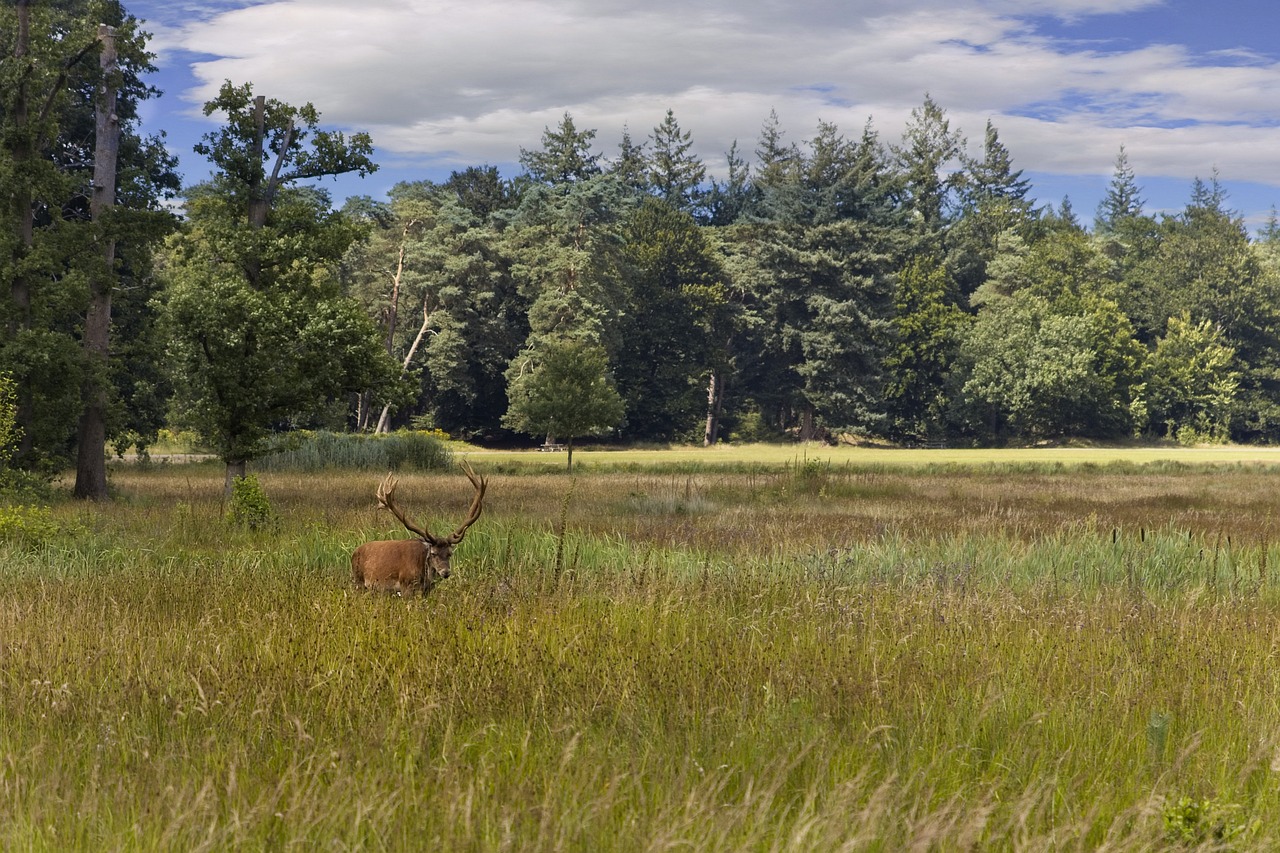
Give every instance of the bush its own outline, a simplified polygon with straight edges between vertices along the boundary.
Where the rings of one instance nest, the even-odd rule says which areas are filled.
[[[1184,797],[1178,800],[1167,802],[1162,811],[1167,840],[1185,846],[1198,848],[1213,843],[1213,849],[1222,849],[1222,845],[1231,842],[1247,841],[1260,827],[1260,821],[1248,819],[1241,806],[1212,800],[1200,800]]]
[[[60,529],[47,508],[18,506],[0,506],[0,542],[10,542],[29,547],[38,547],[49,543]]]
[[[317,472],[329,469],[347,469],[376,471],[399,470],[445,470],[451,465],[451,454],[438,432],[403,431],[382,435],[355,434],[305,431],[289,435],[280,449],[258,460],[257,467],[264,471],[290,471]]]
[[[227,515],[232,524],[255,530],[266,527],[272,522],[273,514],[269,501],[256,476],[250,475],[243,477],[233,479],[231,500]]]

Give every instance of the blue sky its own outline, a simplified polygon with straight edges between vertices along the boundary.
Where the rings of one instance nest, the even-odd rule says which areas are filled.
[[[735,140],[749,153],[770,110],[776,110],[788,140],[802,144],[824,120],[857,137],[868,119],[887,144],[896,141],[913,108],[929,93],[975,146],[989,118],[1044,204],[1069,196],[1078,214],[1090,221],[1123,144],[1151,213],[1181,209],[1194,178],[1219,174],[1233,207],[1257,226],[1280,197],[1280,3],[1247,0],[646,0],[302,0],[125,0],[131,12],[147,20],[161,69],[153,81],[166,95],[145,109],[145,129],[165,131],[189,181],[203,178],[205,166],[190,148],[213,124],[198,109],[224,79],[253,82],[256,92],[296,103],[313,102],[329,125],[372,133],[382,169],[365,180],[344,179],[333,186],[336,197],[359,192],[379,197],[398,180],[445,178],[453,168],[489,163],[513,173],[520,148],[537,148],[542,131],[569,110],[579,127],[597,128],[600,153],[612,156],[625,126],[641,142],[670,107],[713,172],[723,167],[724,153]]]

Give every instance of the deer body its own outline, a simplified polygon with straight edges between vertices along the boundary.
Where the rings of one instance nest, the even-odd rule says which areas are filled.
[[[358,587],[400,593],[429,592],[438,580],[451,577],[451,557],[455,546],[462,541],[467,530],[480,516],[486,484],[484,477],[477,477],[464,460],[462,468],[476,490],[468,517],[458,529],[448,536],[438,537],[409,521],[394,502],[395,481],[389,474],[376,492],[379,505],[392,513],[417,538],[401,540],[383,540],[364,543],[353,552],[351,559],[353,581]]]
[[[420,539],[369,541],[358,547],[352,554],[351,562],[354,583],[362,588],[404,593],[421,591],[425,595],[439,579],[449,578],[452,546],[442,551]]]

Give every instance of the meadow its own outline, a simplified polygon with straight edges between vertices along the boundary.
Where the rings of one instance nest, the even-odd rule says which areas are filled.
[[[266,849],[455,850],[1270,850],[1280,843],[1280,576],[1280,460],[1260,451],[929,451],[785,450],[575,453],[581,469],[567,476],[561,454],[467,453],[490,482],[485,513],[456,552],[453,577],[422,599],[356,592],[349,580],[348,553],[365,539],[405,535],[374,503],[375,472],[262,473],[275,520],[255,530],[228,524],[216,464],[116,465],[110,476],[116,500],[100,508],[57,498],[47,512],[0,509],[0,850]],[[398,495],[409,515],[449,530],[464,516],[472,490],[457,472],[404,473]]]

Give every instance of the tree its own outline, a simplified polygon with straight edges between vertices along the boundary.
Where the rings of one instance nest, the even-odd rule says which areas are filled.
[[[783,141],[785,133],[782,129],[776,110],[771,110],[769,116],[762,125],[755,152],[758,165],[756,185],[763,188],[779,185],[785,181],[788,173],[800,154],[793,145],[786,145]]]
[[[706,172],[705,166],[697,156],[689,153],[692,145],[690,132],[681,130],[672,110],[668,109],[663,122],[655,127],[650,139],[652,143],[652,153],[649,157],[649,183],[655,193],[678,211],[692,212],[698,205],[703,195],[702,185]]]
[[[370,321],[355,301],[341,296],[335,267],[359,232],[347,217],[330,209],[328,195],[298,182],[353,171],[364,175],[375,168],[368,156],[372,146],[367,134],[355,134],[348,143],[341,133],[317,130],[319,115],[310,103],[300,108],[252,94],[251,86],[226,83],[204,112],[226,114],[227,124],[195,147],[217,167],[212,181],[187,192],[188,229],[170,244],[167,320],[173,337],[174,368],[181,378],[178,413],[213,445],[226,466],[228,491],[234,479],[244,476],[247,462],[265,452],[272,431],[347,394],[391,382],[395,372]]]
[[[706,413],[706,381],[713,359],[713,326],[725,300],[724,275],[702,232],[688,213],[679,211],[658,198],[646,198],[626,222],[622,255],[628,291],[625,311],[619,319],[618,345],[613,373],[627,409],[627,437],[644,440],[671,441],[692,431],[697,420]]]
[[[761,410],[777,414],[777,426],[785,428],[797,422],[803,439],[815,438],[820,427],[836,429],[868,425],[875,417],[884,348],[888,340],[888,319],[891,309],[891,266],[898,220],[882,150],[870,127],[856,143],[846,140],[834,125],[822,123],[804,155],[797,151],[789,167],[761,190],[754,237],[759,243],[752,253],[763,275],[756,278],[763,289],[752,296],[764,325],[761,356],[749,381]]]
[[[980,313],[961,347],[957,373],[959,378],[957,400],[968,428],[986,436],[1046,437],[1076,435],[1114,438],[1129,433],[1133,425],[1132,408],[1143,369],[1143,348],[1135,342],[1125,320],[1112,303],[1096,299],[1073,310],[1052,304],[1048,299],[1025,289]]]
[[[599,163],[599,155],[592,152],[592,143],[597,133],[594,129],[578,131],[571,115],[566,110],[557,129],[544,128],[541,150],[528,150],[521,147],[520,162],[529,178],[536,183],[558,186],[568,185],[586,180],[603,173]]]
[[[974,296],[982,307],[961,345],[954,374],[953,395],[963,427],[985,437],[1085,435],[1111,438],[1129,434],[1135,425],[1135,404],[1139,403],[1146,351],[1136,339],[1132,325],[1111,296],[1117,287],[1110,276],[1111,266],[1102,251],[1076,224],[1057,219],[1030,245],[1019,239],[1003,243],[1004,252],[991,261],[993,276]]]
[[[913,110],[900,144],[892,149],[898,167],[902,170],[906,193],[906,201],[915,218],[917,230],[922,239],[937,241],[947,226],[950,209],[962,179],[961,173],[950,170],[964,148],[964,138],[958,130],[952,130],[945,111],[927,94],[922,105]]]
[[[614,176],[625,186],[637,192],[646,192],[649,188],[649,158],[646,152],[646,143],[634,144],[628,128],[624,126],[622,137],[618,147],[619,151],[617,158],[609,164],[608,173]]]
[[[617,344],[617,321],[625,302],[622,265],[622,222],[635,197],[611,175],[598,175],[592,178],[559,187],[535,185],[527,190],[503,234],[502,250],[511,260],[511,272],[521,295],[528,305],[528,338],[521,349],[537,349],[542,338],[583,338],[613,351]]]
[[[353,291],[384,331],[385,348],[389,358],[401,362],[401,376],[407,375],[430,325],[434,299],[425,293],[416,256],[420,251],[423,233],[435,217],[436,205],[429,199],[405,190],[404,184],[392,188],[389,204],[377,204],[368,199],[350,200],[343,210],[371,225],[366,238],[354,244],[345,255],[343,269],[348,289]],[[375,433],[388,433],[392,400],[386,400],[375,420],[370,404],[374,391],[370,388],[361,393],[357,405],[356,428],[362,430],[372,427]],[[407,348],[402,344],[401,304],[411,300],[421,303],[422,322]]]
[[[482,218],[445,195],[429,230],[424,233],[424,250],[419,259],[434,306],[435,333],[428,337],[424,349],[424,387],[435,424],[451,433],[467,436],[502,434],[501,418],[507,407],[504,373],[529,334],[529,301],[519,292],[498,215]]]
[[[1270,262],[1265,248],[1251,243],[1243,220],[1226,206],[1225,193],[1215,177],[1208,182],[1196,180],[1188,206],[1177,215],[1163,218],[1155,238],[1124,280],[1121,305],[1132,318],[1142,340],[1152,347],[1167,330],[1169,317],[1184,315],[1222,330],[1222,343],[1235,351],[1240,380],[1232,426],[1233,438],[1280,439],[1280,306],[1280,269]]]
[[[18,387],[19,420],[24,432],[17,459],[22,466],[60,465],[74,452],[78,424],[87,401],[93,404],[81,453],[87,458],[102,455],[105,438],[119,439],[128,433],[143,440],[160,401],[148,393],[134,398],[135,377],[149,371],[127,360],[139,351],[135,344],[149,337],[150,255],[172,218],[157,203],[176,187],[175,164],[159,140],[138,135],[138,103],[158,93],[140,81],[151,60],[136,20],[115,0],[42,3],[25,0],[0,8],[0,196],[6,200],[0,214],[0,288],[0,324],[7,333],[0,342],[0,366],[11,372]],[[95,128],[95,110],[119,130],[118,169],[104,164],[94,178],[95,145],[106,142]],[[110,26],[118,61],[105,73],[99,59],[104,42],[98,31],[99,21]],[[77,492],[99,497],[105,493],[105,476],[79,477]],[[111,352],[106,343],[120,324],[129,325],[130,339]],[[122,316],[112,317],[108,300],[114,291],[121,296]],[[108,87],[119,95],[110,111],[100,101]],[[107,243],[115,243],[114,258],[102,252]],[[108,194],[119,207],[107,216]]]
[[[90,299],[85,319],[83,345],[87,363],[83,391],[83,404],[78,433],[77,473],[74,491],[75,497],[99,500],[107,499],[107,487],[105,458],[109,385],[107,373],[113,287],[114,283],[115,239],[107,232],[103,234],[102,268],[90,277]],[[98,29],[101,46],[100,65],[103,79],[95,107],[95,148],[93,189],[90,204],[91,218],[99,225],[115,206],[116,178],[121,132],[121,126],[117,112],[118,62],[115,29],[105,24]]]
[[[1121,145],[1115,163],[1112,178],[1108,186],[1106,194],[1100,203],[1095,218],[1095,231],[1101,235],[1116,235],[1123,231],[1126,221],[1142,216],[1144,203],[1135,175],[1130,165],[1126,149]]]
[[[1013,169],[1011,154],[1001,141],[994,125],[987,121],[981,158],[961,155],[962,171],[959,184],[960,216],[952,225],[947,235],[947,266],[960,294],[969,296],[982,284],[987,275],[987,265],[997,253],[1002,234],[1025,234],[1030,230],[1033,218],[1031,204],[1027,197],[1031,183],[1022,177],[1022,171]]]
[[[726,154],[727,177],[724,182],[712,180],[711,187],[705,200],[705,223],[714,226],[728,226],[737,221],[746,210],[750,200],[751,184],[751,168],[739,151],[736,139]]]
[[[1147,367],[1146,394],[1150,426],[1158,432],[1171,437],[1223,441],[1228,439],[1231,415],[1241,375],[1235,368],[1235,351],[1224,343],[1224,335],[1208,321],[1194,323],[1186,313],[1169,318],[1166,334],[1158,342]]]
[[[897,273],[895,289],[892,344],[885,362],[886,385],[884,394],[891,433],[919,440],[934,436],[943,429],[947,406],[947,383],[970,318],[956,303],[952,286],[945,270],[936,260],[923,256],[912,259]]]
[[[525,353],[522,373],[513,380],[509,390],[510,408],[504,420],[511,429],[531,435],[552,435],[564,438],[568,454],[567,466],[571,472],[574,438],[605,433],[613,429],[623,420],[625,407],[608,374],[608,357],[602,347],[580,340],[544,341],[539,350]]]

